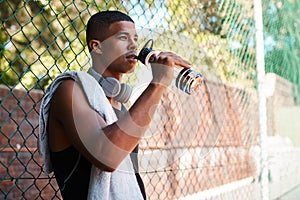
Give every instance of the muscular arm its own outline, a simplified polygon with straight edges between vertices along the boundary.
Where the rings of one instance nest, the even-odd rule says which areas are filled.
[[[79,152],[83,154],[88,159],[96,166],[101,169],[107,171],[113,171],[134,148],[138,143],[150,122],[156,107],[160,100],[166,88],[170,83],[172,78],[170,68],[176,64],[185,67],[189,67],[188,64],[184,63],[172,54],[162,54],[156,58],[155,63],[152,67],[153,75],[153,80],[127,113],[115,123],[108,125],[105,122],[88,104],[83,92],[78,84],[71,80],[64,81],[57,90],[52,100],[52,104],[50,116],[49,134],[50,148],[56,142],[52,139],[56,132],[60,132],[65,136],[66,144],[73,144]]]

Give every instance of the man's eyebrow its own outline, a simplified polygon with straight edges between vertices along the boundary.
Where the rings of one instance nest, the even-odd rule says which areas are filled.
[[[116,36],[121,35],[125,34],[123,35],[129,35],[131,33],[123,31],[122,31],[120,32],[119,32],[115,34]],[[139,35],[135,34],[136,37],[139,37],[137,36]]]

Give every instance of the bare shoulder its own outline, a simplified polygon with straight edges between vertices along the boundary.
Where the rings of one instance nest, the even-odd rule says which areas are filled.
[[[53,107],[55,114],[59,119],[60,117],[59,116],[66,114],[69,112],[72,112],[73,109],[77,109],[77,101],[81,101],[79,105],[84,106],[88,106],[86,99],[82,90],[80,86],[73,79],[70,79],[63,81],[59,87],[57,89],[52,99],[51,105],[51,109]]]
[[[50,149],[53,151],[60,151],[64,149],[73,144],[73,141],[69,138],[72,136],[77,133],[72,130],[75,130],[73,124],[74,124],[73,113],[72,115],[74,109],[77,109],[74,103],[80,101],[82,106],[84,105],[85,99],[82,91],[79,85],[72,79],[69,79],[62,82],[55,92],[51,100],[51,105],[48,125],[49,141]]]

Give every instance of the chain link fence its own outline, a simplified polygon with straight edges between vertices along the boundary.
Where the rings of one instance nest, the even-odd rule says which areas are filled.
[[[49,176],[44,175],[42,169],[42,160],[37,150],[38,124],[39,108],[45,89],[58,74],[70,70],[87,70],[90,65],[90,58],[85,42],[85,28],[88,18],[94,13],[104,10],[118,10],[128,13],[136,23],[141,47],[151,37],[154,41],[154,49],[173,51],[190,61],[196,71],[203,73],[204,80],[198,96],[188,96],[172,87],[165,94],[150,126],[140,144],[139,160],[141,175],[144,181],[148,199],[260,199],[260,153],[259,122],[257,89],[256,54],[254,10],[254,1],[208,0],[201,1],[185,0],[178,1],[136,0],[125,1],[61,0],[46,1],[42,0],[0,0],[0,16],[1,20],[0,33],[0,155],[0,199],[62,199],[53,174]],[[280,75],[279,70],[295,85],[299,84],[298,53],[297,46],[289,51],[291,56],[284,61],[278,57],[275,61],[282,62],[278,66],[271,61],[285,51],[278,46],[284,36],[292,44],[299,44],[294,31],[283,23],[276,10],[284,16],[283,3],[289,3],[290,7],[298,5],[294,2],[268,0],[263,3],[263,17],[266,27],[266,60],[267,72],[274,72]],[[134,73],[126,76],[124,80],[134,88],[132,103],[140,92],[149,75],[149,69],[139,64]],[[283,35],[275,33],[280,24]],[[290,67],[293,71],[286,72],[287,68],[279,68],[283,65]],[[269,21],[277,25],[269,26]],[[296,19],[293,24],[300,25]]]

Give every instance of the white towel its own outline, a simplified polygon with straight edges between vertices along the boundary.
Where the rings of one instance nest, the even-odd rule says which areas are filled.
[[[39,142],[38,146],[40,154],[43,156],[44,164],[44,173],[47,175],[53,171],[50,156],[50,151],[48,145],[48,141],[47,128],[49,111],[51,103],[51,99],[58,86],[65,80],[71,78],[81,85],[89,103],[99,114],[104,119],[108,125],[114,123],[117,119],[112,107],[106,97],[101,87],[98,83],[92,76],[85,72],[79,71],[69,71],[58,76],[47,89],[42,102],[40,110],[39,125]],[[89,193],[88,200],[117,200],[132,199],[136,200],[143,199],[134,172],[133,166],[129,154],[122,162],[116,170],[112,173],[103,171],[93,166],[92,167],[90,179]]]

